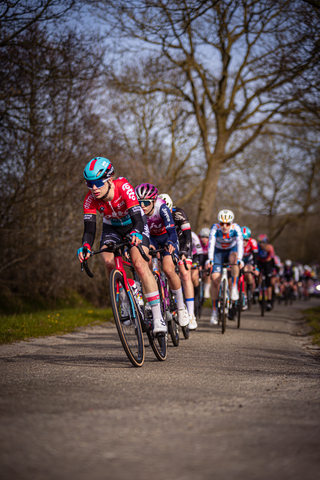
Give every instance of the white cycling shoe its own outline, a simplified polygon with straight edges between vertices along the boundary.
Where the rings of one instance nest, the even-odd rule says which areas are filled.
[[[239,298],[239,294],[237,286],[235,286],[231,288],[231,300],[233,301],[237,301]]]
[[[213,310],[210,318],[210,324],[215,325],[219,324],[218,323],[218,312],[217,310]]]
[[[195,330],[198,326],[196,319],[194,316],[189,316],[189,330]]]
[[[153,333],[156,334],[161,334],[165,335],[167,332],[167,326],[163,318],[159,318],[161,319],[153,319]]]
[[[178,322],[181,327],[184,327],[188,325],[189,323],[189,317],[188,312],[186,307],[185,307],[181,309],[178,309]]]

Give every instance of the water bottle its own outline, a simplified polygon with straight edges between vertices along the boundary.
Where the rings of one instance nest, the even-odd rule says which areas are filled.
[[[136,279],[135,284],[136,284],[137,292],[136,297],[138,301],[138,305],[141,307],[145,306],[144,305],[144,302],[142,292],[142,288],[140,280]]]
[[[152,257],[152,271],[158,271],[159,267],[158,266],[158,259],[156,257]]]

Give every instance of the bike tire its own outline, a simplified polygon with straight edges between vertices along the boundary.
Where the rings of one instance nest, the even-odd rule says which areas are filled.
[[[167,289],[169,293],[170,306],[170,310],[171,318],[169,322],[168,320],[168,329],[172,342],[175,347],[179,346],[179,327],[177,321],[177,315],[175,305],[175,300],[173,295],[168,285],[167,284]]]
[[[165,361],[167,357],[167,350],[168,338],[167,334],[159,336],[153,334],[152,330],[148,330],[147,334],[151,347],[156,357],[160,361]],[[164,299],[162,293],[162,287],[158,275],[154,274],[155,279],[158,287],[160,300],[161,312],[165,321],[166,321],[166,313],[164,305]]]
[[[129,296],[126,290],[122,273],[116,269],[111,272],[109,284],[110,296],[114,319],[120,340],[130,362],[136,367],[140,367],[143,365],[145,357],[145,350],[141,324],[140,314],[134,299],[133,294],[132,296],[135,312],[133,312]],[[129,315],[130,317],[130,325],[125,325],[121,320],[121,310],[119,290],[121,285],[126,296],[130,311]]]
[[[156,357],[159,361],[165,361],[167,357],[167,333],[166,335],[158,336],[154,335],[152,331],[151,330],[146,332],[152,349]]]
[[[241,321],[241,316],[243,304],[243,293],[242,289],[243,287],[242,280],[239,285],[239,297],[237,305],[237,327],[239,330]]]
[[[183,334],[183,335],[186,340],[189,339],[190,333],[189,327],[188,325],[186,326],[181,327]]]
[[[265,308],[265,290],[265,281],[263,278],[261,286],[262,295],[260,303],[261,315],[262,316],[264,316]]]
[[[247,288],[247,302],[248,310],[251,310],[252,302],[252,290],[251,285],[248,285]]]
[[[227,284],[225,279],[224,278],[222,285],[222,319],[221,324],[222,334],[224,334],[226,327],[226,317],[227,299]]]

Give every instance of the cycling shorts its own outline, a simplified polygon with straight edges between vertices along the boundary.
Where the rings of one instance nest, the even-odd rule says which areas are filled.
[[[273,275],[274,263],[273,261],[261,262],[258,261],[258,267],[260,271],[260,272],[264,274],[266,279],[266,286],[269,287],[271,286],[271,276]]]
[[[169,240],[169,236],[166,232],[165,234],[154,236],[150,236],[150,242],[155,248],[156,249],[163,248],[165,245]],[[179,258],[179,243],[178,242],[174,243],[173,242],[174,250],[174,254],[177,259]],[[165,251],[161,253],[162,256],[166,256],[171,255],[169,251]]]
[[[107,243],[111,243],[120,244],[125,240],[125,236],[131,232],[133,228],[132,224],[127,227],[121,227],[121,231],[115,227],[108,224],[103,223],[103,228],[100,240],[100,249]],[[142,246],[149,248],[150,242],[149,235],[149,230],[146,223],[143,233],[142,231]]]
[[[213,265],[212,269],[212,273],[221,273],[222,271],[222,266],[221,264],[225,263],[229,262],[229,257],[230,253],[235,252],[237,252],[237,245],[235,245],[235,246],[229,249],[223,249],[215,248],[214,255],[213,263],[215,264],[219,264],[221,265]]]
[[[245,265],[253,265],[254,263],[253,254],[249,254],[251,255],[245,256],[243,257],[243,261]]]

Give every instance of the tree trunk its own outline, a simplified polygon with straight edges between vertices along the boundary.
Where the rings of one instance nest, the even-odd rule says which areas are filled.
[[[222,162],[220,158],[215,157],[211,161],[209,165],[207,173],[202,192],[199,208],[199,215],[198,215],[196,231],[198,232],[203,227],[210,227],[216,220],[217,212],[213,211],[216,195],[217,185],[220,174],[222,167]]]

